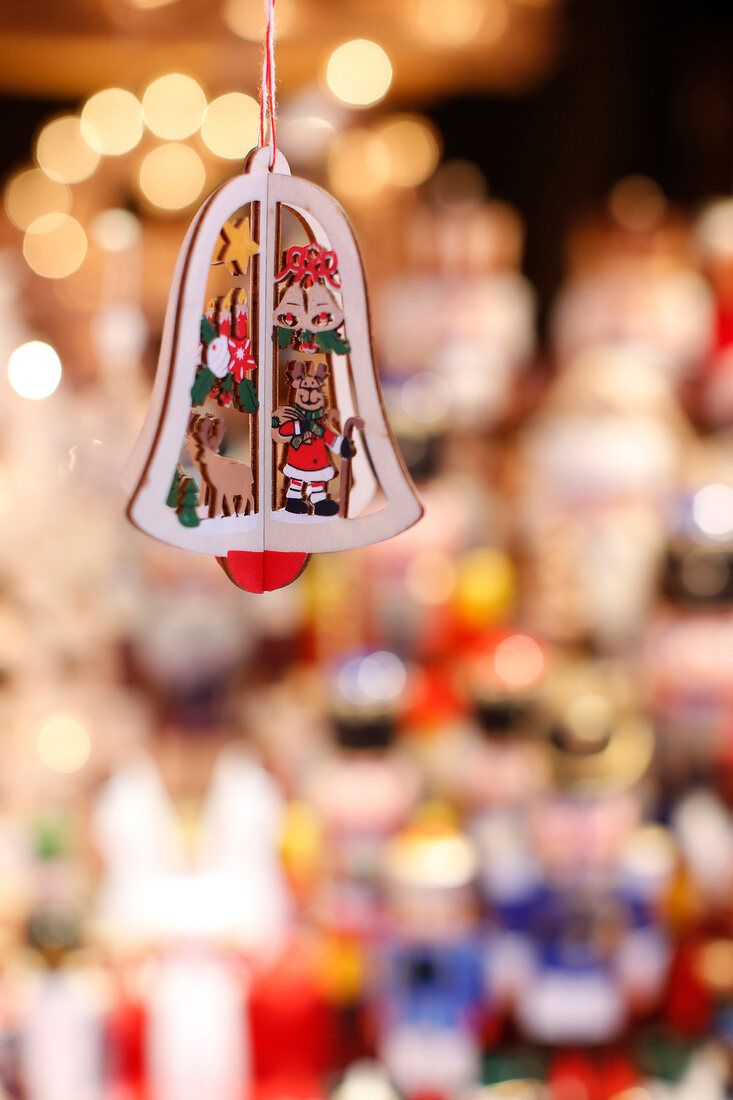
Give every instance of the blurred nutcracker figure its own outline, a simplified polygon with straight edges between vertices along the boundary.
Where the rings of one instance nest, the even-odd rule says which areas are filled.
[[[709,290],[696,269],[688,225],[681,215],[668,204],[654,181],[636,176],[620,181],[612,190],[605,210],[582,221],[571,236],[569,247],[569,275],[556,304],[552,323],[554,352],[561,368],[585,348],[606,344],[637,348],[676,386],[694,375],[709,350],[713,310]]]
[[[429,403],[421,399],[421,375],[426,374],[425,385],[433,385],[432,375],[443,380],[444,415],[448,418],[451,432],[460,434],[494,425],[507,414],[517,376],[526,366],[534,353],[534,297],[520,270],[524,234],[517,212],[505,204],[476,196],[463,199],[439,196],[435,204],[418,206],[410,215],[406,231],[407,269],[382,287],[376,301],[377,340],[398,423],[404,417],[428,424]]]
[[[649,1011],[660,997],[668,966],[668,946],[657,910],[673,868],[673,845],[657,827],[644,828],[641,780],[650,764],[654,734],[635,709],[628,682],[614,667],[604,670],[584,662],[557,662],[543,694],[554,765],[554,792],[537,799],[526,818],[484,817],[474,830],[481,855],[481,883],[494,926],[489,938],[489,971],[495,998],[512,1013],[527,1039],[552,1046],[608,1044],[620,1037],[631,1018]]]
[[[689,448],[680,485],[670,499],[667,511],[667,543],[661,582],[661,603],[648,622],[644,637],[644,686],[661,735],[663,777],[672,785],[667,793],[672,796],[695,781],[713,785],[725,779],[721,767],[730,768],[730,731],[733,726],[733,464],[727,443],[709,438]]]
[[[728,445],[710,438],[697,443],[689,452],[682,481],[668,510],[668,540],[661,582],[661,601],[644,630],[642,671],[648,706],[659,730],[658,771],[664,808],[672,821],[684,861],[687,882],[694,895],[703,900],[709,918],[729,911],[730,890],[733,883],[733,825],[730,808],[733,800],[733,465]]]
[[[311,911],[319,930],[324,954],[326,984],[340,1023],[340,1043],[342,1051],[360,1052],[357,1017],[363,1004],[366,962],[370,948],[379,932],[381,920],[380,865],[385,844],[409,819],[420,792],[420,775],[414,761],[397,745],[397,730],[408,679],[406,667],[395,654],[378,650],[339,663],[327,679],[329,718],[334,742],[325,746],[304,766],[298,793],[316,818],[323,837],[322,874],[311,899]]]
[[[395,653],[376,651],[342,661],[328,678],[330,719],[334,743],[317,755],[303,771],[301,792],[304,799],[316,812],[324,829],[331,868],[331,885],[341,881],[362,892],[367,909],[374,905],[380,857],[385,841],[405,825],[415,805],[420,789],[420,778],[413,761],[396,746],[397,728],[408,680],[408,670]]]
[[[664,374],[645,355],[627,346],[597,345],[578,353],[564,368],[547,393],[543,404],[522,432],[519,445],[519,522],[527,553],[525,598],[527,620],[539,633],[559,641],[589,640],[613,652],[636,638],[654,594],[656,575],[664,545],[664,505],[679,473],[682,449],[691,434]]]
[[[423,1095],[450,1098],[460,1095],[480,1078],[480,1040],[484,1008],[484,988],[475,891],[476,856],[469,839],[449,825],[427,821],[404,831],[390,843],[385,853],[388,935],[375,973],[374,1004],[380,1056],[399,1090],[408,1098]]]

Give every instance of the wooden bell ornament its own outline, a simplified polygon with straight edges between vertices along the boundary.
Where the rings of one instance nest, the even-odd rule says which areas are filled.
[[[179,254],[169,298],[159,363],[148,414],[128,467],[129,519],[141,530],[171,545],[216,557],[234,583],[252,593],[280,588],[298,577],[311,553],[346,550],[388,539],[415,523],[423,513],[387,423],[372,354],[365,280],[357,242],[343,211],[321,187],[291,175],[285,158],[263,146],[248,155],[244,172],[212,193],[194,217]]]

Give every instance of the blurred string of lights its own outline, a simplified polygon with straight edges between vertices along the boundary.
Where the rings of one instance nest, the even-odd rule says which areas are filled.
[[[183,72],[169,72],[150,81],[139,96],[126,87],[107,87],[92,94],[77,111],[49,119],[41,128],[34,143],[34,164],[20,168],[5,182],[4,207],[9,220],[23,233],[22,254],[29,268],[39,277],[61,282],[81,270],[91,246],[109,254],[135,248],[142,233],[136,214],[115,208],[88,212],[88,192],[77,202],[76,188],[92,180],[107,159],[129,158],[128,182],[145,216],[175,216],[187,212],[221,173],[213,160],[241,160],[256,143],[259,108],[254,97],[234,90],[209,99],[196,78]],[[307,157],[312,143],[311,161],[321,161],[333,190],[352,203],[372,204],[390,188],[395,191],[420,185],[434,173],[441,156],[440,136],[428,119],[416,113],[387,114],[349,127],[359,113],[380,103],[388,93],[394,76],[389,56],[378,42],[357,38],[335,46],[322,68],[322,89],[294,98],[289,114],[284,112],[284,129],[296,137],[294,153]],[[37,399],[53,393],[62,374],[50,385],[53,369],[40,341],[31,341],[8,377],[19,394]],[[258,41],[262,32],[260,6],[238,0],[227,0],[222,9],[223,22],[240,37]],[[279,0],[278,33],[289,33],[297,10],[289,0]],[[161,7],[173,0],[130,0],[141,9]],[[428,18],[428,0],[421,0],[414,18]],[[469,15],[460,4],[456,17],[466,25]],[[471,5],[484,7],[484,0],[463,0]],[[29,383],[20,381],[19,362]]]
[[[255,143],[258,106],[253,96],[231,91],[208,101],[202,86],[190,75],[170,72],[150,81],[139,99],[131,90],[112,86],[95,93],[83,104],[78,115],[66,114],[47,121],[35,141],[35,166],[18,170],[5,185],[4,209],[15,226],[35,239],[25,255],[37,275],[60,279],[76,270],[84,258],[80,247],[73,248],[74,263],[60,260],[56,254],[66,242],[56,243],[60,226],[70,233],[70,223],[57,217],[72,218],[73,186],[92,178],[104,160],[132,153],[149,133],[153,146],[134,161],[135,189],[147,212],[184,211],[198,200],[207,183],[207,159],[240,160]],[[431,176],[441,155],[438,135],[428,120],[416,114],[390,117],[385,121],[337,134],[333,120],[309,113],[302,121],[313,134],[320,130],[334,147],[326,165],[331,183],[346,198],[369,201],[387,187],[413,187]],[[335,47],[324,69],[326,87],[336,102],[350,108],[371,107],[385,97],[392,81],[392,66],[380,44],[360,38]],[[37,237],[50,234],[46,248],[39,248]],[[233,7],[228,5],[224,14],[232,18]],[[294,130],[300,120],[292,119],[290,128]],[[39,220],[54,214],[53,222]]]

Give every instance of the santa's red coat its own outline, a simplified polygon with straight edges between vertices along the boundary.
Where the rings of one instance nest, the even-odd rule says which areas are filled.
[[[297,448],[291,445],[288,448],[285,465],[282,471],[288,476],[310,480],[328,480],[335,476],[335,471],[330,461],[328,449],[338,450],[342,438],[328,425],[324,425],[324,435],[320,437],[313,435],[310,442],[302,442]],[[286,422],[279,427],[280,434],[286,436],[299,435],[301,431],[301,424],[294,420]]]

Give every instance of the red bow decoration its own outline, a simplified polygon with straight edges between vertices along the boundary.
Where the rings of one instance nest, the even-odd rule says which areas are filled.
[[[286,253],[284,269],[276,277],[275,281],[279,282],[291,273],[295,276],[294,281],[301,282],[308,280],[305,286],[309,286],[318,279],[324,279],[334,287],[339,289],[340,285],[335,277],[338,273],[338,259],[336,253],[316,244],[311,244],[304,246],[291,246]]]

